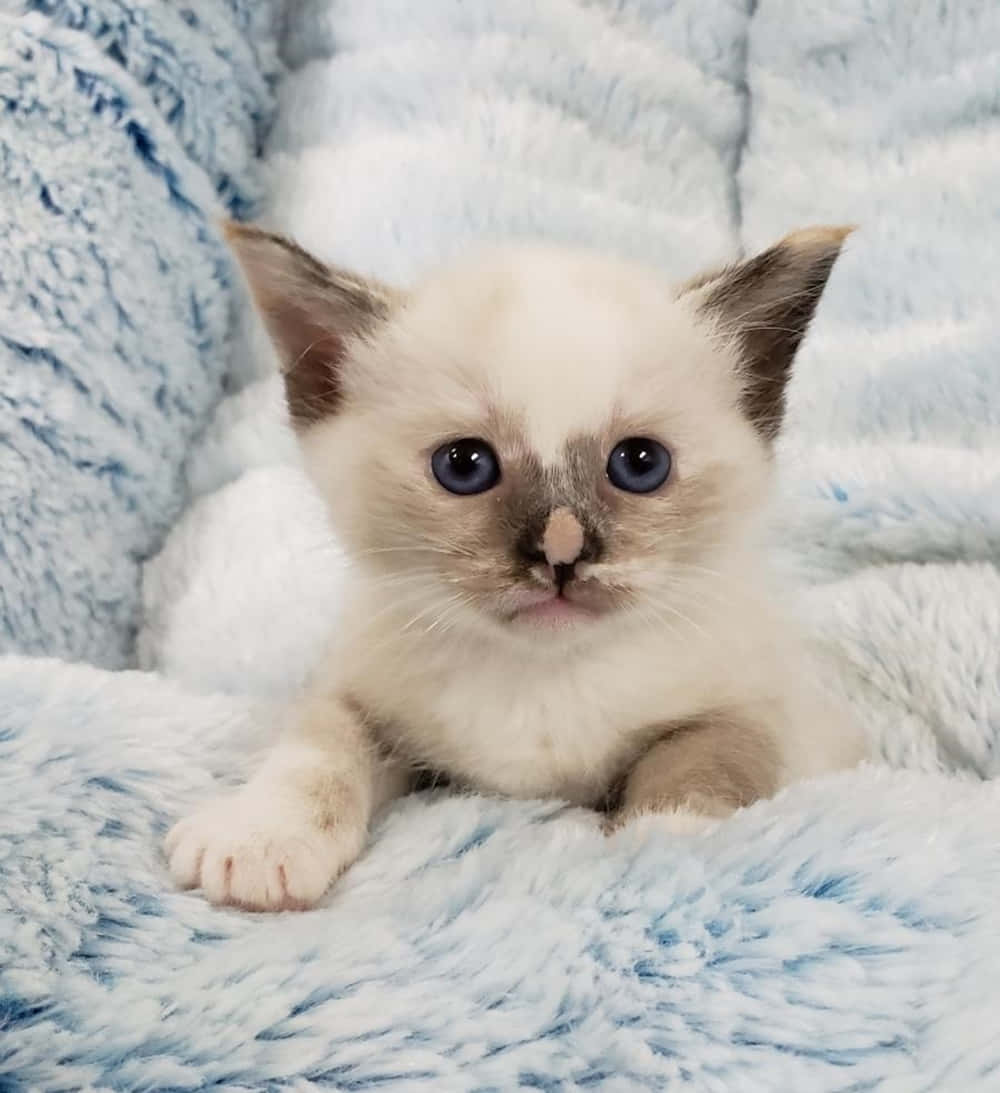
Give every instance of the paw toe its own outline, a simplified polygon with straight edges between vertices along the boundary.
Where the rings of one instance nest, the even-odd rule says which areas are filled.
[[[364,829],[345,826],[332,830],[319,830],[303,816],[261,817],[262,810],[239,800],[214,805],[177,824],[166,837],[165,846],[172,876],[182,888],[200,887],[209,902],[220,905],[228,904],[254,910],[302,909],[313,905],[322,897],[337,874],[354,860],[361,847]]]

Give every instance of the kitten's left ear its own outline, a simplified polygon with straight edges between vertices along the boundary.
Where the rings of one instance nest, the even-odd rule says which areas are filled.
[[[366,336],[389,316],[399,296],[388,288],[321,263],[289,239],[252,226],[228,222],[223,230],[245,273],[258,308],[278,352],[285,383],[286,397],[292,423],[301,428],[336,413],[340,406],[342,393],[341,370],[352,341]]]
[[[852,227],[816,227],[795,232],[764,252],[716,273],[704,275],[685,285],[681,295],[693,294],[697,311],[710,319],[720,335],[738,340],[744,372],[743,410],[768,441],[778,434],[784,411],[784,392],[793,359],[806,332],[834,264]]]

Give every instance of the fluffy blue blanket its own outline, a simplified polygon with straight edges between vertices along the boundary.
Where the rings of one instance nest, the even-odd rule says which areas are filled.
[[[801,357],[782,452],[777,542],[886,764],[794,788],[697,838],[664,837],[653,818],[606,840],[590,815],[557,805],[419,795],[380,818],[371,849],[316,912],[267,918],[217,910],[169,885],[159,843],[172,818],[250,765],[339,604],[338,559],[279,415],[275,382],[265,378],[225,401],[188,463],[186,487],[200,495],[147,572],[140,659],[160,672],[119,674],[18,657],[0,660],[0,1085],[14,1089],[154,1089],[647,1090],[991,1093],[1000,1086],[1000,1048],[990,1015],[1000,1003],[1000,788],[994,780],[1000,756],[1000,379],[995,254],[1000,224],[1000,118],[997,111],[1000,8],[990,0],[804,5],[788,0],[467,3],[344,0],[301,6],[289,49],[306,64],[288,80],[274,145],[271,218],[337,259],[398,278],[475,236],[543,231],[651,259],[678,273],[817,219],[860,222]]]
[[[184,501],[180,471],[186,451],[222,392],[231,323],[231,267],[215,224],[225,208],[240,215],[260,196],[252,161],[274,107],[271,85],[276,74],[273,0],[212,0],[189,10],[153,0],[31,0],[0,16],[0,381],[0,649],[83,659],[115,668],[130,662],[138,618],[140,563],[157,548]]]

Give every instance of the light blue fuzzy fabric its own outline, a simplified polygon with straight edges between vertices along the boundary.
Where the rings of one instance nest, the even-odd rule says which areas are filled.
[[[190,11],[162,4],[34,0],[29,13],[0,15],[0,472],[0,649],[83,659],[113,668],[130,662],[137,621],[139,565],[155,549],[183,503],[179,470],[187,450],[223,390],[231,322],[232,270],[215,223],[225,208],[242,213],[260,196],[252,161],[273,107],[275,5],[217,0]]]
[[[309,3],[299,10],[300,32],[291,25],[287,50],[294,57],[313,55],[324,42],[337,47],[332,59],[313,59],[290,76],[281,89],[281,118],[271,143],[272,218],[330,258],[399,282],[484,238],[538,237],[594,246],[654,262],[673,276],[688,275],[693,263],[729,259],[738,243],[739,196],[735,181],[748,102],[743,84],[749,0],[601,3],[510,1],[505,4],[346,0],[338,4]]]
[[[43,13],[52,23],[88,34],[107,57],[116,61],[145,92],[174,132],[188,156],[207,173],[218,196],[232,215],[239,216],[253,212],[262,196],[257,160],[274,114],[274,89],[282,68],[277,58],[277,37],[283,25],[283,4],[276,0],[212,0],[188,5],[164,3],[160,0],[20,0],[27,11]]]
[[[793,788],[697,838],[664,837],[653,819],[606,840],[592,816],[556,805],[419,795],[380,819],[370,849],[315,912],[267,918],[217,910],[169,885],[159,841],[175,816],[248,768],[278,715],[269,701],[298,680],[325,611],[334,616],[340,589],[325,530],[276,415],[276,384],[266,380],[225,401],[188,468],[198,499],[147,573],[144,660],[175,679],[26,660],[0,660],[0,1088],[48,1089],[632,1090],[993,1093],[1000,1087],[1000,1048],[992,1017],[1000,998],[1000,660],[999,281],[990,273],[1000,232],[999,12],[992,0],[685,3],[653,0],[380,3],[315,0],[286,48],[312,61],[285,86],[272,218],[331,256],[398,277],[482,234],[544,230],[655,260],[677,272],[819,218],[860,222],[801,357],[781,454],[780,546],[806,584],[806,609],[842,666],[845,689],[895,770],[872,768]]]
[[[993,1093],[1000,1073],[1000,1052],[992,1016],[998,1000],[997,909],[1000,904],[1000,787],[911,772],[847,774],[750,810],[703,839],[664,838],[653,824],[606,839],[593,815],[547,804],[419,796],[404,802],[377,826],[372,847],[318,912],[267,917],[212,909],[199,896],[171,890],[159,847],[167,820],[210,791],[261,732],[245,701],[188,695],[161,679],[11,659],[0,665],[0,690],[13,706],[0,739],[0,786],[5,828],[0,857],[0,1087],[11,1090],[507,1090],[774,1090]]]

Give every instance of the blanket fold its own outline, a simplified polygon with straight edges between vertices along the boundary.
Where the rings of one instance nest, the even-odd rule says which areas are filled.
[[[185,454],[223,391],[232,321],[232,266],[216,227],[223,199],[238,212],[260,195],[252,161],[262,125],[274,102],[264,74],[253,71],[253,49],[267,54],[262,28],[271,2],[256,5],[258,27],[243,38],[236,32],[242,3],[203,5],[192,27],[168,4],[73,4],[39,0],[20,14],[0,14],[0,244],[4,252],[0,301],[0,651],[38,653],[118,667],[131,663],[138,617],[140,565],[158,546],[185,502],[180,471]],[[189,31],[172,44],[158,34],[178,25]]]

